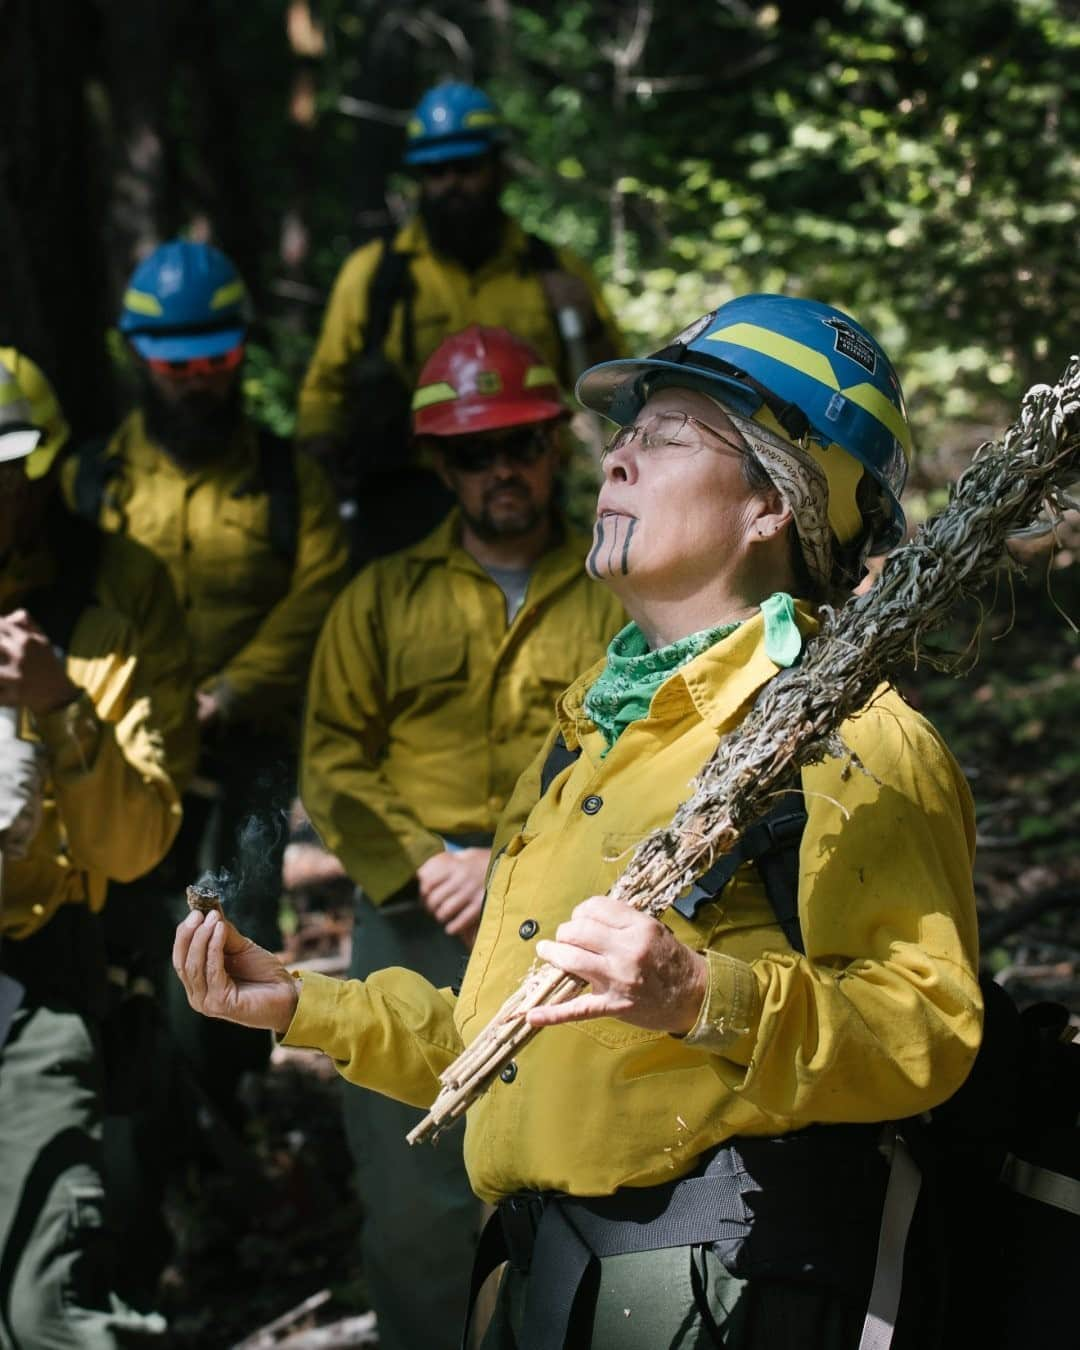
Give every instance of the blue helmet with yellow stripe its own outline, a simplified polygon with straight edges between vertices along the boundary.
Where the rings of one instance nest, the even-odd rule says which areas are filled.
[[[125,290],[118,327],[142,358],[172,361],[225,355],[245,340],[247,325],[247,290],[234,264],[222,251],[204,243],[176,240],[160,245],[134,271]]]
[[[829,521],[842,544],[859,534],[863,518],[855,496],[864,471],[879,485],[889,508],[889,522],[871,539],[872,552],[885,552],[903,538],[905,521],[899,500],[906,478],[912,442],[901,386],[890,360],[872,335],[841,310],[813,300],[756,293],[736,299],[691,324],[663,349],[643,359],[607,362],[587,370],[578,381],[577,396],[583,404],[621,425],[632,421],[646,400],[662,387],[698,388],[735,414],[750,419],[808,451],[829,479]]]
[[[410,118],[407,127],[406,165],[418,166],[488,154],[503,143],[503,126],[501,117],[493,101],[480,89],[464,83],[448,82],[434,87],[425,93]]]

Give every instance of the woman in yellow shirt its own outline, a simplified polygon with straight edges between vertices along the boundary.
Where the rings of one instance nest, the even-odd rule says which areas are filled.
[[[863,769],[832,759],[803,773],[804,822],[791,888],[798,919],[783,925],[757,866],[742,865],[728,884],[655,920],[604,897],[643,835],[669,820],[719,739],[739,724],[761,687],[798,657],[815,628],[815,605],[855,586],[868,553],[892,547],[904,529],[899,503],[910,441],[898,379],[877,342],[845,314],[812,301],[749,295],[705,317],[650,359],[601,364],[583,377],[578,396],[621,426],[606,454],[589,570],[614,590],[634,620],[559,700],[557,728],[506,806],[478,938],[460,991],[437,990],[399,970],[379,972],[361,984],[287,972],[224,925],[192,916],[180,930],[173,959],[196,1008],[279,1031],[287,1043],[323,1049],[346,1078],[423,1107],[435,1097],[438,1075],[474,1037],[538,956],[590,982],[581,997],[529,1014],[544,1031],[469,1112],[464,1155],[476,1193],[500,1205],[490,1251],[511,1261],[485,1345],[499,1350],[588,1345],[604,1350],[724,1344],[737,1350],[927,1345],[913,1299],[897,1314],[900,1270],[883,1255],[903,1247],[919,1174],[887,1123],[927,1111],[956,1091],[970,1067],[982,1031],[971,864],[974,833],[971,800],[957,766],[933,730],[886,686],[840,732]],[[917,1282],[924,1271],[913,1251],[904,1278]]]

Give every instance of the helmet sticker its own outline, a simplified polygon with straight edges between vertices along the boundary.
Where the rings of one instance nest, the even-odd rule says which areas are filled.
[[[835,331],[834,350],[854,361],[872,375],[876,372],[877,354],[873,346],[867,339],[838,317],[830,317],[821,321]]]
[[[498,372],[484,370],[476,373],[475,381],[477,392],[490,395],[499,393],[502,389],[502,381]]]
[[[715,310],[697,319],[670,340],[669,346],[688,345],[712,324],[716,314]]]
[[[168,296],[178,292],[183,288],[184,276],[183,268],[178,263],[169,262],[160,267],[158,285],[159,291],[162,296]]]

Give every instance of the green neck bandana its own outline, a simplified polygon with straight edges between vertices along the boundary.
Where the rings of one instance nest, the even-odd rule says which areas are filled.
[[[646,716],[654,694],[671,675],[740,627],[737,622],[700,631],[656,650],[650,650],[644,634],[632,621],[612,639],[608,649],[606,666],[584,697],[583,709],[604,736],[609,750],[629,724]],[[786,667],[795,663],[801,650],[802,640],[796,624],[793,600],[785,593],[776,593],[761,605],[765,623],[766,654],[777,664]]]

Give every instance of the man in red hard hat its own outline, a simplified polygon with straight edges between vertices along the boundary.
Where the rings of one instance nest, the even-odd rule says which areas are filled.
[[[567,414],[553,370],[534,349],[503,329],[473,325],[444,340],[424,366],[412,401],[413,429],[458,503],[447,519],[421,542],[369,564],[343,592],[329,614],[312,663],[301,770],[301,794],[315,828],[358,886],[351,976],[363,978],[384,967],[407,966],[443,987],[456,984],[478,922],[495,823],[519,775],[532,762],[551,724],[555,697],[600,655],[625,620],[620,606],[584,572],[589,539],[566,524],[555,505],[561,426]],[[477,1231],[480,1214],[462,1169],[460,1133],[435,1150],[410,1150],[403,1140],[417,1113],[398,1102],[346,1087],[345,1118],[365,1208],[364,1268],[384,1350],[457,1345],[473,1252],[461,1234]],[[536,936],[522,926],[523,943]]]

